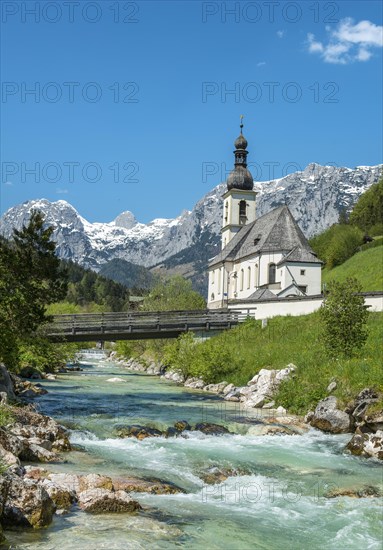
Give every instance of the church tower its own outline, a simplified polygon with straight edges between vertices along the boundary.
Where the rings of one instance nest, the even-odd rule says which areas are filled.
[[[248,144],[242,132],[243,126],[243,118],[241,115],[240,133],[239,137],[234,141],[235,149],[234,153],[235,157],[234,168],[227,178],[227,190],[223,196],[224,202],[223,210],[222,239],[222,250],[228,244],[233,237],[243,226],[255,221],[256,215],[256,193],[253,189],[253,178],[247,167],[247,158],[248,152],[246,149]]]

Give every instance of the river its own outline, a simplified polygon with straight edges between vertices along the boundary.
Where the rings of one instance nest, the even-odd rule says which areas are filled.
[[[13,549],[70,550],[180,549],[230,550],[265,549],[271,550],[330,549],[343,550],[382,549],[382,498],[325,498],[325,494],[333,488],[362,487],[366,485],[382,486],[382,468],[376,461],[354,457],[341,452],[350,436],[346,435],[327,435],[313,429],[304,435],[255,436],[259,420],[240,411],[237,404],[224,402],[213,396],[181,387],[157,377],[129,372],[114,363],[99,362],[92,365],[83,365],[83,372],[60,375],[56,381],[42,381],[49,393],[39,399],[39,409],[71,428],[71,442],[82,446],[87,452],[76,450],[64,455],[66,462],[47,466],[49,470],[79,473],[98,473],[108,475],[154,477],[175,483],[185,490],[186,494],[158,495],[140,493],[135,496],[145,510],[136,514],[89,515],[75,508],[71,513],[56,517],[48,529],[33,532],[6,533]],[[208,436],[198,432],[175,438],[118,439],[112,429],[117,424],[144,424],[163,429],[182,419],[192,423],[207,421],[226,425],[235,435]],[[238,474],[217,485],[205,485],[200,476],[205,470],[214,467],[235,469]],[[123,382],[107,382],[110,377],[121,377]]]

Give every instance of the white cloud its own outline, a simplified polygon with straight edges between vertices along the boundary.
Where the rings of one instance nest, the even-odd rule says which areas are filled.
[[[327,43],[318,41],[312,33],[307,34],[307,45],[309,53],[316,53],[320,55],[325,62],[336,64],[346,64],[356,61],[365,62],[372,57],[372,48],[383,47],[383,27],[375,24],[369,21],[361,21],[355,24],[351,18],[347,18],[340,21],[337,28],[333,30],[327,26],[326,29],[329,34]]]
[[[258,62],[257,65],[257,67],[260,67],[266,65],[266,62],[262,61],[263,62]]]
[[[285,34],[285,31],[283,30],[278,30],[277,33],[276,33],[279,38],[283,38]]]

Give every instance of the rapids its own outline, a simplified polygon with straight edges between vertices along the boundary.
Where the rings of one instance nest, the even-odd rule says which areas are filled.
[[[326,498],[325,494],[333,488],[357,488],[369,485],[382,488],[382,468],[376,461],[354,457],[343,453],[343,449],[350,435],[327,435],[313,429],[304,435],[259,436],[250,434],[262,419],[258,413],[241,411],[237,404],[224,402],[214,396],[180,387],[158,377],[132,373],[113,363],[99,362],[83,365],[84,371],[61,375],[55,380],[42,382],[49,392],[38,400],[38,408],[71,429],[71,441],[78,449],[64,455],[65,463],[47,465],[49,470],[124,476],[154,477],[175,483],[185,490],[186,494],[158,495],[138,493],[135,497],[145,509],[138,514],[88,515],[75,508],[68,515],[56,516],[49,529],[33,532],[6,532],[13,549],[70,550],[178,549],[237,550],[258,549],[277,550],[334,549],[339,550],[382,549],[382,498]],[[213,422],[227,426],[234,434],[217,437],[195,432],[176,438],[118,439],[114,433],[116,424],[142,424],[164,429],[178,420],[186,420],[191,424],[199,422]],[[240,473],[216,485],[205,485],[200,475],[214,467],[229,468]],[[122,378],[122,382],[107,382],[112,377]]]

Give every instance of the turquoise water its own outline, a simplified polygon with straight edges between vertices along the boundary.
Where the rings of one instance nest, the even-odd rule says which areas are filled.
[[[65,455],[66,463],[49,465],[52,470],[82,473],[95,472],[106,475],[156,477],[173,482],[182,487],[187,493],[172,495],[152,495],[140,493],[135,496],[145,509],[137,515],[114,515],[90,516],[76,509],[64,516],[57,517],[48,529],[32,533],[6,533],[14,548],[37,549],[175,549],[303,549],[382,549],[382,499],[373,498],[355,499],[344,497],[328,499],[323,496],[333,488],[356,488],[370,485],[382,487],[382,467],[377,462],[346,455],[342,451],[350,436],[330,436],[314,430],[302,435],[254,436],[262,420],[255,411],[242,412],[236,404],[223,402],[213,396],[179,387],[159,378],[129,372],[111,362],[85,366],[83,372],[61,375],[59,380],[43,382],[49,393],[39,400],[39,409],[71,427],[71,441],[82,446],[87,452],[75,451]],[[216,437],[197,432],[176,438],[118,439],[113,428],[119,424],[144,424],[163,429],[182,418],[192,423],[207,421],[226,425],[235,434]],[[208,469],[215,466],[235,469],[243,474],[231,477],[217,485],[205,485],[200,476]],[[106,381],[116,376],[124,380],[116,383]]]

